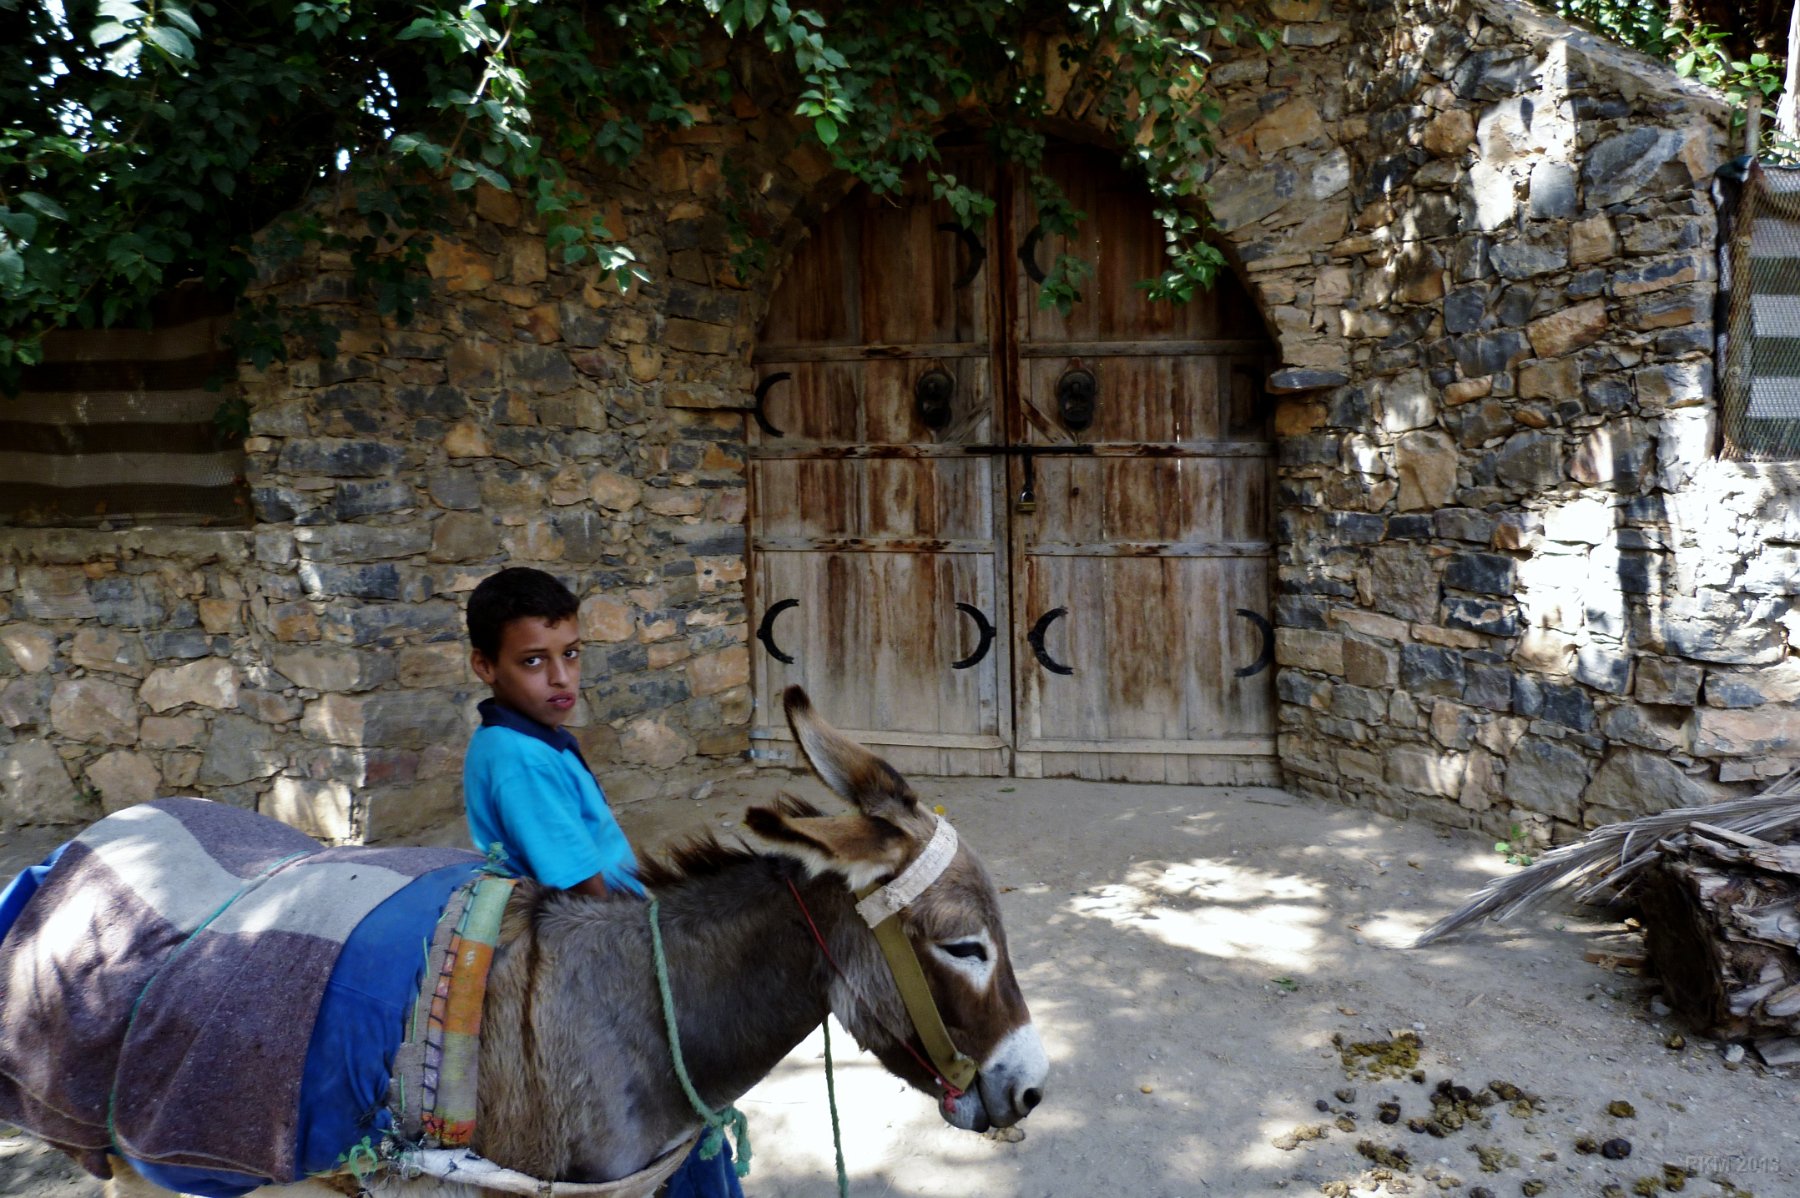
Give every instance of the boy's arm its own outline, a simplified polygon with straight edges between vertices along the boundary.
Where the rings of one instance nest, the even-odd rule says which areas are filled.
[[[614,892],[606,885],[603,874],[596,874],[576,884],[566,888],[569,892],[596,897],[604,897]]]

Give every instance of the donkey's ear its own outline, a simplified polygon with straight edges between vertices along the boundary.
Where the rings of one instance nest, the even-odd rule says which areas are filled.
[[[803,689],[792,685],[784,693],[784,706],[789,724],[811,768],[830,789],[868,815],[887,820],[905,829],[917,818],[922,810],[903,777],[888,763],[844,736],[817,715]]]
[[[859,888],[901,868],[911,844],[910,838],[888,822],[857,815],[826,817],[795,817],[771,808],[757,807],[747,810],[746,824],[750,831],[801,860],[810,876],[834,872],[844,876],[852,888]]]

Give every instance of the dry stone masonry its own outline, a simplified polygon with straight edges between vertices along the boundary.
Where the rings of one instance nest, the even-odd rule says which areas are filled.
[[[1800,467],[1719,460],[1711,351],[1717,223],[1707,187],[1727,152],[1723,103],[1654,63],[1523,8],[1480,0],[1269,0],[1279,47],[1222,58],[1212,78],[1224,116],[1208,201],[1219,235],[1280,347],[1269,380],[1279,445],[1277,651],[1283,773],[1295,787],[1396,813],[1566,838],[1595,823],[1741,790],[1800,761]],[[749,181],[750,221],[782,257],[848,185],[801,141],[775,94],[745,94],[664,140],[632,175],[588,180],[650,279],[629,291],[547,259],[542,234],[513,197],[483,190],[428,257],[433,291],[405,327],[352,298],[348,263],[327,254],[267,278],[257,296],[316,311],[342,330],[339,356],[244,374],[255,523],[250,530],[0,531],[0,823],[74,822],[162,792],[199,793],[272,812],[333,839],[400,834],[457,810],[461,754],[480,690],[466,667],[460,608],[474,582],[505,563],[541,564],[576,587],[588,650],[580,738],[615,797],[647,796],[702,767],[742,763],[752,703],[745,595],[745,426],[752,341],[774,279],[737,277],[722,205],[728,178]],[[1065,121],[1090,122],[1080,82],[1043,46]]]

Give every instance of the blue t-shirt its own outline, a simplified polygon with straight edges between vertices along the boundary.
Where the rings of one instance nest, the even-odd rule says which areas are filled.
[[[464,790],[468,827],[475,847],[483,852],[498,843],[511,869],[551,887],[565,890],[599,873],[608,888],[643,895],[643,889],[635,877],[636,858],[569,732],[541,724],[488,698],[479,705],[483,723],[472,738],[464,761]]]

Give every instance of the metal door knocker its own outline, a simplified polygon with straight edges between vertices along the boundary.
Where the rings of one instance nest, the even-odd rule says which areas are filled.
[[[952,374],[940,367],[929,370],[919,377],[915,385],[915,411],[920,421],[929,429],[938,430],[948,425],[953,417],[952,401],[957,383]]]
[[[1097,404],[1097,380],[1093,372],[1078,363],[1060,375],[1056,387],[1056,395],[1062,422],[1069,430],[1078,432],[1087,429],[1094,421]]]

